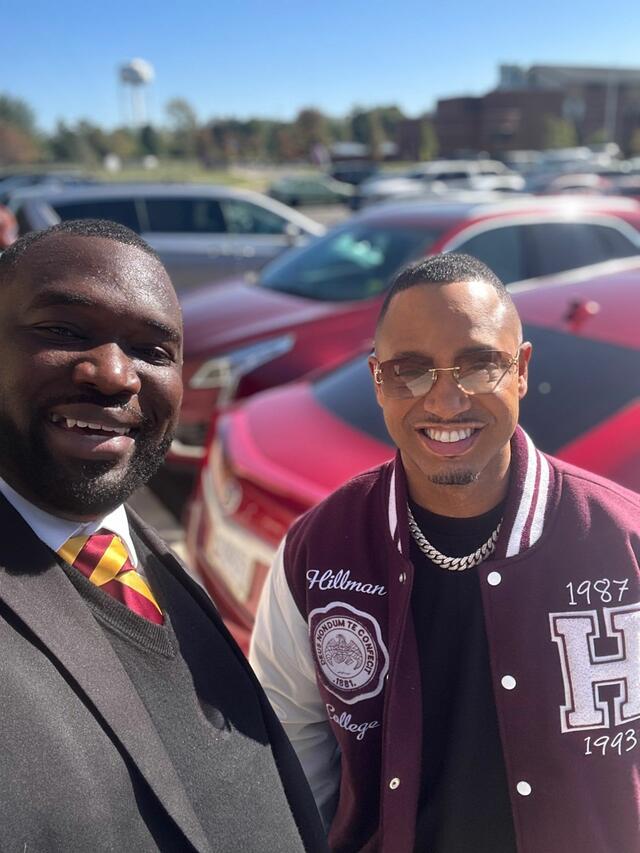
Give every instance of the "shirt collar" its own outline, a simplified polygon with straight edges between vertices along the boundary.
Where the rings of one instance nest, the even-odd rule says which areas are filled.
[[[37,537],[56,553],[69,538],[78,535],[91,535],[101,529],[105,529],[119,536],[125,544],[132,565],[137,568],[138,560],[130,531],[127,515],[123,503],[104,516],[89,522],[80,522],[55,516],[34,505],[17,492],[0,477],[0,491],[31,528]]]

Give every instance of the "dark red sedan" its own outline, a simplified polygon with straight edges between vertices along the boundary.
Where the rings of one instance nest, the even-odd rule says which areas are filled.
[[[452,250],[473,254],[493,269],[506,284],[535,279],[583,266],[640,253],[640,203],[621,198],[567,197],[515,198],[507,201],[409,202],[373,207],[300,250],[290,251],[264,269],[255,285],[237,282],[202,289],[183,298],[185,329],[185,392],[180,427],[168,461],[173,467],[198,465],[212,415],[236,400],[301,377],[316,369],[337,364],[370,341],[379,307],[392,276],[403,264],[422,255]]]
[[[200,472],[198,489],[189,510],[188,547],[194,564],[240,644],[247,647],[258,597],[276,546],[294,519],[354,474],[389,458],[393,451],[374,393],[364,351],[337,368],[311,379],[261,393],[221,418]],[[640,259],[636,259],[615,273],[585,272],[570,282],[559,282],[544,288],[520,288],[515,298],[525,325],[524,335],[534,346],[528,393],[522,405],[521,422],[539,448],[640,491]]]

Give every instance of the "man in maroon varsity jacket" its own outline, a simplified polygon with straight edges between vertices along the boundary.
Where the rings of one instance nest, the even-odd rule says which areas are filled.
[[[259,609],[251,655],[253,664],[299,756],[329,828],[332,850],[412,853],[635,853],[640,847],[640,496],[540,453],[517,424],[519,403],[526,391],[531,345],[524,341],[516,310],[502,284],[486,267],[468,256],[443,254],[408,269],[398,276],[382,309],[370,364],[376,393],[398,453],[394,461],[356,477],[295,523],[278,553]]]

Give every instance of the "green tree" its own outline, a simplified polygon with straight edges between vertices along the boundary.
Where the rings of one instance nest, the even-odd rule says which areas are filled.
[[[135,157],[139,152],[138,138],[135,132],[128,128],[117,128],[109,134],[108,139],[110,153],[117,155],[123,161],[129,160]]]
[[[389,140],[395,140],[396,134],[399,123],[403,121],[406,117],[399,107],[395,105],[377,107],[374,111],[378,114],[385,137]]]
[[[631,135],[629,146],[629,154],[635,156],[640,155],[640,128],[636,128]]]
[[[423,160],[432,160],[437,156],[439,147],[437,135],[433,123],[428,119],[422,119],[420,129],[420,158]]]
[[[91,163],[95,158],[95,154],[91,149],[86,140],[77,130],[66,125],[65,121],[58,121],[55,131],[49,138],[48,142],[52,157],[55,161],[77,163]]]
[[[308,156],[313,146],[318,143],[325,144],[329,143],[329,126],[326,116],[320,111],[314,108],[303,108],[298,114],[294,122],[293,129],[297,137],[299,146],[304,155]]]
[[[18,129],[29,136],[34,136],[36,132],[34,113],[29,105],[21,99],[12,97],[4,94],[0,94],[0,122],[4,124],[10,125]]]
[[[384,141],[387,141],[379,111],[376,109],[366,110],[355,108],[351,115],[351,125],[352,137],[355,141],[369,147],[369,156],[375,160],[381,158],[381,146]]]
[[[41,152],[34,138],[24,131],[17,127],[8,123],[0,122],[0,166],[17,165],[37,162],[40,158]]]
[[[162,155],[162,138],[158,131],[150,124],[146,124],[140,129],[139,136],[139,144],[141,152],[143,155],[152,155],[158,157]]]
[[[169,122],[171,153],[176,156],[190,158],[194,156],[196,152],[198,124],[196,113],[188,102],[182,98],[174,98],[168,102],[165,109]]]
[[[608,142],[608,134],[605,128],[601,128],[591,133],[587,139],[587,144],[593,145],[597,145],[602,144]]]
[[[551,115],[546,115],[543,120],[543,148],[547,149],[564,148],[569,148],[577,145],[577,136],[574,124],[569,120]]]

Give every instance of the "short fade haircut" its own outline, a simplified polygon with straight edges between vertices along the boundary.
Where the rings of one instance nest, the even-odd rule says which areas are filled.
[[[448,284],[460,282],[483,281],[495,289],[502,303],[517,314],[511,296],[503,283],[493,271],[483,263],[472,256],[460,253],[441,253],[411,264],[405,268],[396,276],[387,292],[378,316],[376,328],[378,330],[395,295],[403,291],[419,285]]]
[[[20,238],[0,254],[0,283],[5,284],[10,276],[17,268],[20,262],[35,244],[58,234],[65,234],[84,237],[96,237],[113,240],[124,244],[134,246],[152,257],[162,265],[162,261],[155,250],[135,232],[127,227],[113,221],[98,219],[80,219],[66,221],[55,225],[43,230],[30,232]]]

